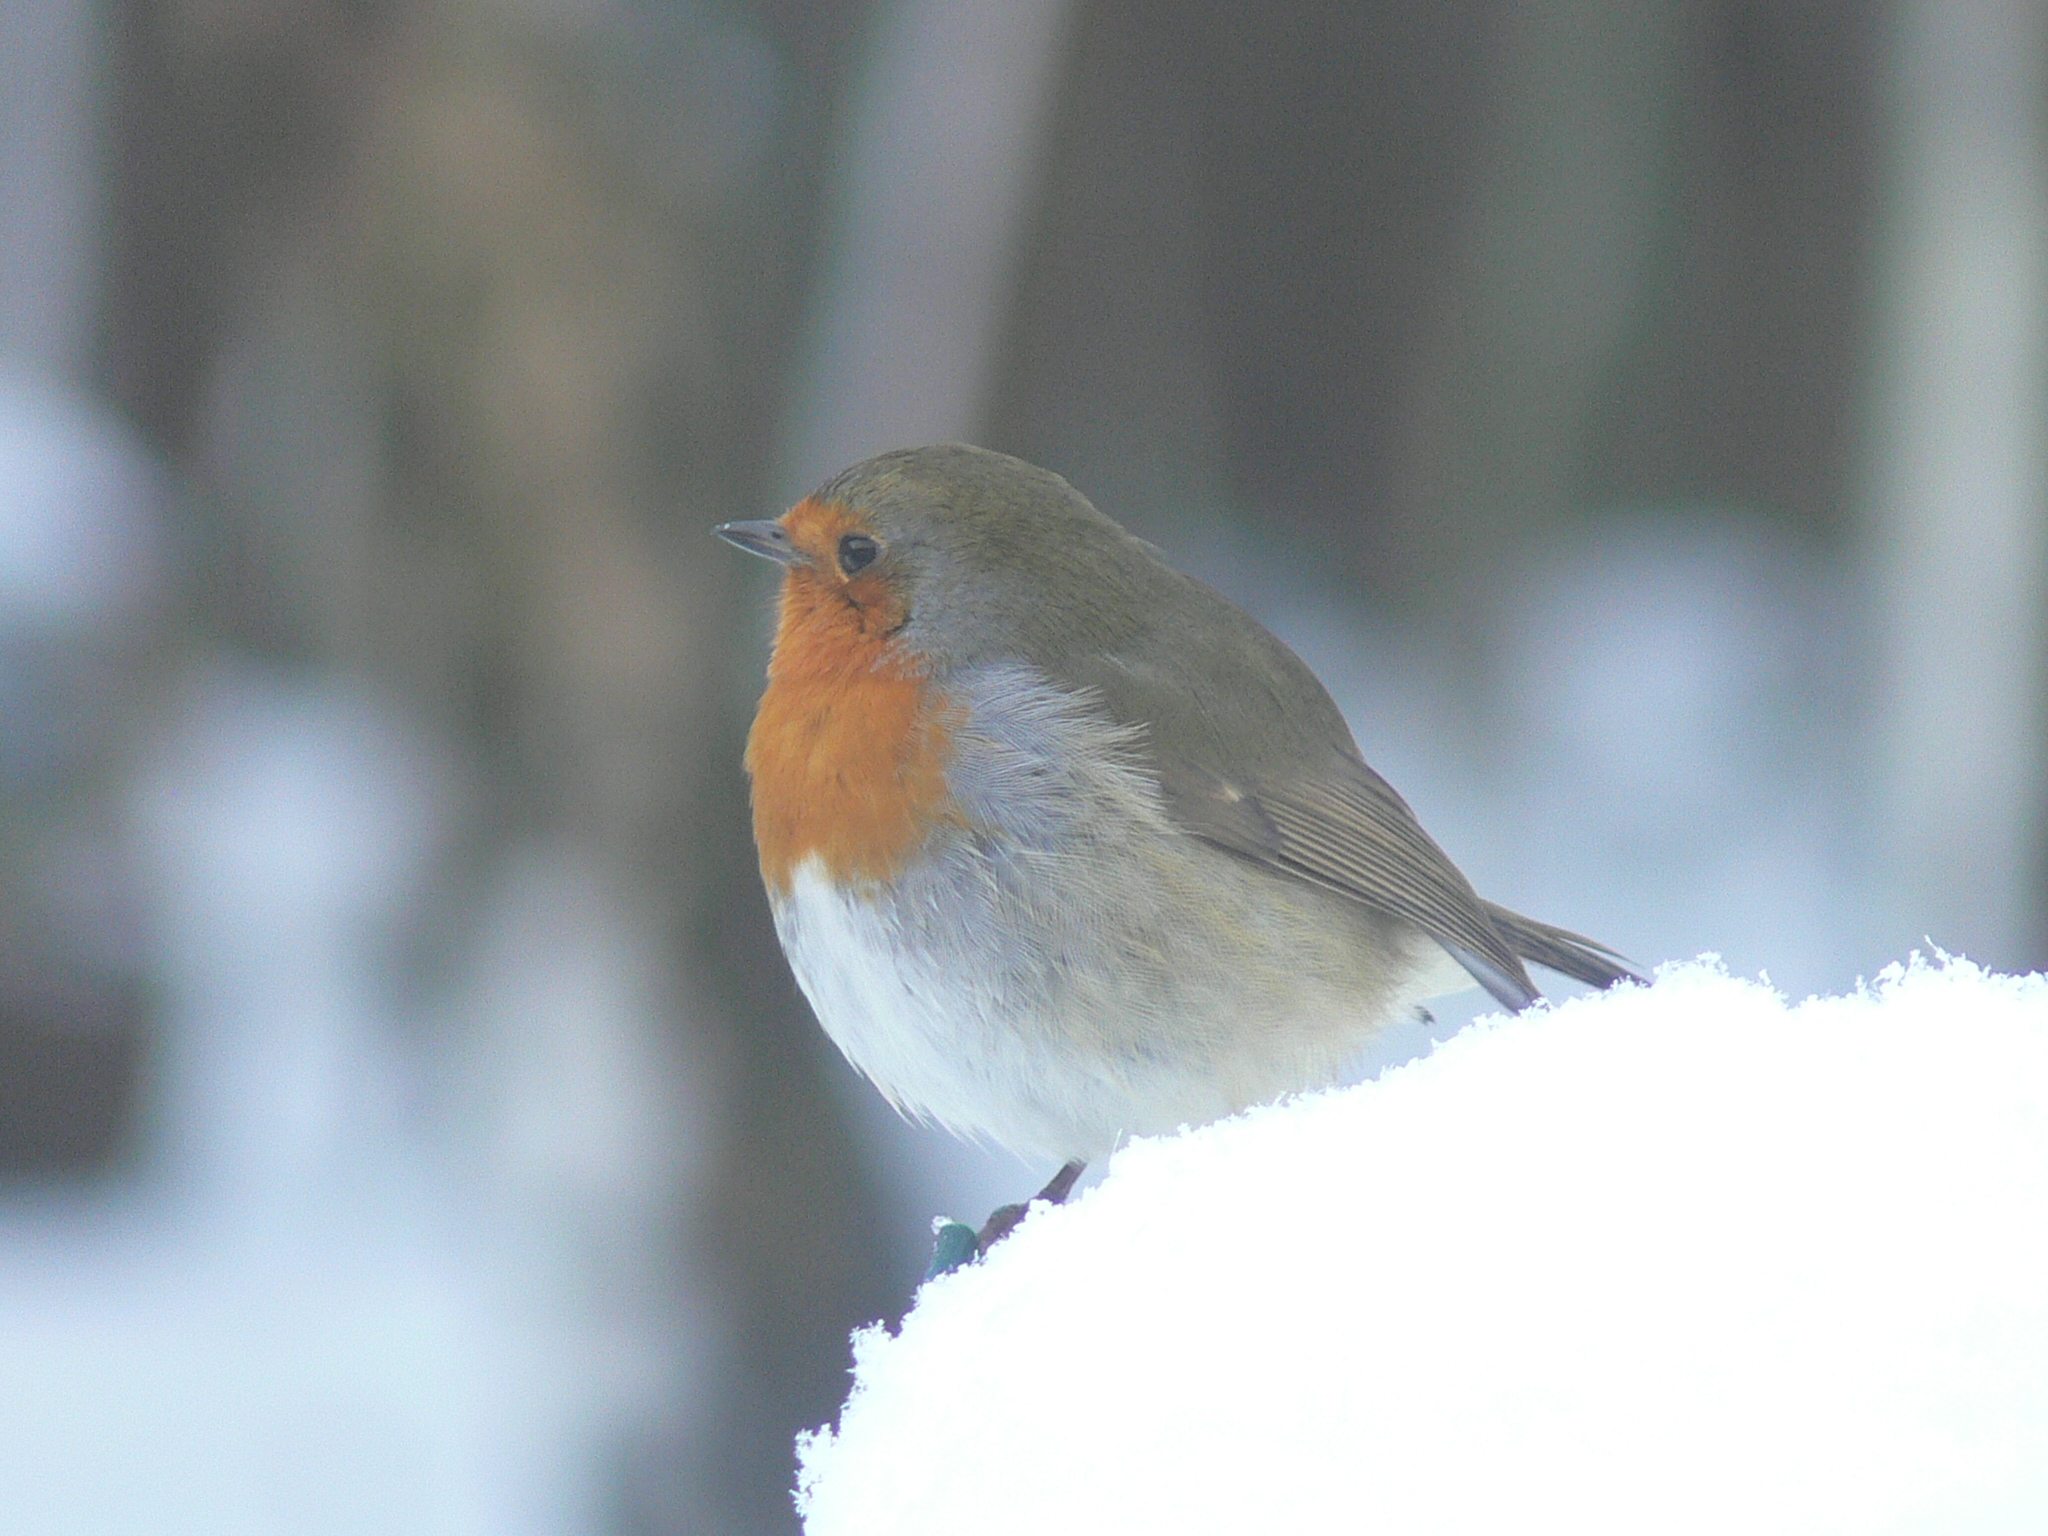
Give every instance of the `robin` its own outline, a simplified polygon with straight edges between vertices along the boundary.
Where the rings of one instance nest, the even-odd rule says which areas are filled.
[[[1063,1200],[1084,1166],[1126,1136],[1168,1132],[1335,1080],[1377,1032],[1433,997],[1476,983],[1514,1011],[1538,998],[1525,960],[1601,988],[1635,976],[1609,949],[1483,900],[1359,751],[1339,711],[1310,670],[1269,631],[1207,586],[1175,571],[1052,472],[969,445],[888,452],[847,469],[777,520],[725,523],[718,535],[783,567],[777,634],[746,756],[760,864],[780,942],[826,1033],[901,1113],[1063,1164],[1040,1198]],[[983,1249],[1014,1225],[1025,1207],[1004,1206],[976,1238]]]

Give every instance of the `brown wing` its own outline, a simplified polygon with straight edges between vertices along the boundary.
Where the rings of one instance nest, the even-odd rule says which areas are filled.
[[[1279,873],[1317,884],[1415,924],[1439,943],[1504,1006],[1520,1010],[1539,995],[1516,952],[1466,878],[1427,835],[1399,796],[1368,766],[1348,756],[1331,765],[1337,772],[1284,785],[1242,785],[1214,777],[1205,785],[1183,766],[1161,774],[1170,812],[1188,831]]]
[[[1619,954],[1578,934],[1530,919],[1488,901],[1485,908],[1516,953],[1522,958],[1598,988],[1606,988],[1622,981],[1645,981]]]
[[[1037,620],[1021,620],[1028,656],[1058,683],[1092,692],[1119,722],[1140,727],[1170,812],[1187,831],[1288,878],[1308,881],[1410,922],[1436,940],[1502,1004],[1518,1010],[1539,996],[1522,962],[1524,956],[1585,980],[1626,976],[1599,947],[1487,904],[1421,827],[1401,797],[1362,760],[1339,711],[1310,670],[1268,631],[1205,585],[1171,572],[1127,541],[1102,546],[1088,586],[1114,597],[1084,615],[1039,604]]]

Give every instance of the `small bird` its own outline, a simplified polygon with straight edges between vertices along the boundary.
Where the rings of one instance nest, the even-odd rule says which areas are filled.
[[[1525,960],[1599,987],[1638,977],[1609,949],[1483,900],[1359,751],[1337,707],[1309,669],[1268,630],[1207,586],[1175,571],[1055,474],[983,448],[952,444],[885,453],[847,469],[778,519],[724,523],[718,535],[783,567],[777,635],[745,755],[760,864],[781,945],[824,1030],[902,1113],[1064,1165],[1040,1198],[1062,1200],[1085,1165],[1127,1136],[1168,1132],[1336,1080],[1380,1029],[1475,981],[1511,1010],[1537,999]],[[1021,1217],[1023,1205],[1002,1207],[978,1236],[984,1249]]]

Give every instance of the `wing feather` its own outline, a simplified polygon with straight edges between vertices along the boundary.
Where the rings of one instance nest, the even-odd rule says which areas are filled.
[[[1539,996],[1523,963],[1524,957],[1597,985],[1633,975],[1597,945],[1486,903],[1421,826],[1400,796],[1361,759],[1344,718],[1309,669],[1268,631],[1209,589],[1146,561],[1130,566],[1128,550],[1104,563],[1132,584],[1115,626],[1093,645],[1076,645],[1071,631],[1051,635],[1035,658],[1056,683],[1095,696],[1118,724],[1139,729],[1169,814],[1184,830],[1287,878],[1308,882],[1414,924],[1438,943],[1504,1006],[1520,1010]]]
[[[1504,1006],[1519,1010],[1539,996],[1519,958],[1470,884],[1419,825],[1401,798],[1364,764],[1346,756],[1337,760],[1352,772],[1275,786],[1218,784],[1205,795],[1166,783],[1168,811],[1191,832],[1279,873],[1324,887],[1415,924],[1437,941]]]

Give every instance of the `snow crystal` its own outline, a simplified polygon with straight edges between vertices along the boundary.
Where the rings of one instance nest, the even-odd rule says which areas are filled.
[[[1789,1002],[1708,962],[1664,968],[1655,983],[1478,1024],[1423,1059],[1366,1083],[1121,1150],[1102,1184],[1065,1209],[1039,1211],[986,1261],[927,1285],[900,1329],[857,1338],[855,1385],[838,1426],[804,1440],[799,1500],[811,1536],[872,1532],[1405,1531],[2014,1531],[2048,1526],[2048,977],[1994,977],[1961,960],[1914,961],[1852,996]]]

